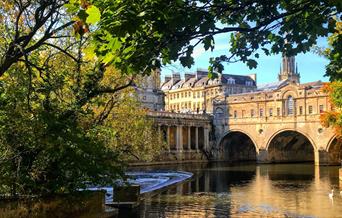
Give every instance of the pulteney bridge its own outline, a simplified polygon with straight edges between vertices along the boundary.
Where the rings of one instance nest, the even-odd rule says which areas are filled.
[[[317,165],[336,165],[341,163],[342,151],[342,143],[336,137],[332,128],[325,128],[321,126],[320,119],[321,113],[331,108],[327,95],[320,91],[319,87],[315,88],[314,85],[307,85],[289,84],[275,90],[237,95],[233,95],[216,104],[214,123],[215,127],[216,143],[215,149],[216,159],[222,160],[239,161],[255,161],[263,163],[282,162],[302,162],[304,161],[313,162]]]

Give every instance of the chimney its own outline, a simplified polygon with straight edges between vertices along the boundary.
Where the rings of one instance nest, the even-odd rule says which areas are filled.
[[[196,73],[195,74],[197,80],[198,80],[208,75],[208,71],[203,69],[197,69]]]
[[[171,80],[172,78],[172,83],[173,85],[180,80],[180,73],[172,73],[172,77]]]
[[[194,74],[190,73],[185,73],[185,81],[186,81],[191,78],[195,76]]]
[[[165,83],[171,80],[171,76],[167,75],[169,76],[165,76],[164,80],[164,84]]]

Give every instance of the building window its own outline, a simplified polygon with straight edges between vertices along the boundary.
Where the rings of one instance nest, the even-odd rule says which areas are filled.
[[[299,108],[299,114],[302,115],[303,113],[303,107],[301,105]]]
[[[287,105],[286,103],[287,107],[287,115],[293,115],[294,113],[294,101],[292,96],[288,96],[287,101]]]
[[[278,106],[277,111],[277,116],[280,116],[280,108]]]
[[[181,94],[181,98],[183,98],[183,91]]]
[[[273,115],[273,109],[271,107],[269,110],[269,116],[272,117]]]
[[[319,109],[320,113],[323,113],[324,112],[324,108],[323,105],[319,105]]]
[[[235,84],[235,80],[234,79],[230,77],[229,79],[228,77],[227,83],[230,84]]]
[[[177,93],[177,100],[179,97],[179,93]]]
[[[187,98],[187,92],[185,92],[185,98]]]
[[[251,117],[254,117],[255,113],[254,115],[254,109],[251,109]]]
[[[310,106],[308,108],[308,113],[311,114],[313,113],[313,108],[314,107]]]
[[[247,86],[253,86],[253,82],[251,81],[246,81],[245,84]]]
[[[198,92],[197,93],[197,97],[200,98],[200,94],[202,93]]]
[[[235,109],[234,114],[234,118],[237,118],[237,111]]]
[[[259,111],[259,116],[262,117],[263,117],[264,113],[263,115],[263,111],[262,107]]]

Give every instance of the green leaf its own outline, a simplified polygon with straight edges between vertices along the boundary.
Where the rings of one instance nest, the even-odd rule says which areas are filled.
[[[87,23],[90,24],[95,24],[100,21],[101,17],[101,13],[99,9],[95,6],[93,5],[89,7],[86,11],[86,12],[88,15],[87,19],[86,20]]]
[[[78,13],[76,12],[80,9],[79,8],[77,5],[69,3],[70,4],[65,4],[64,6],[67,10],[68,13],[73,13],[71,14]]]
[[[257,66],[257,62],[256,61],[252,59],[248,59],[247,62],[247,66],[251,69],[258,67]]]

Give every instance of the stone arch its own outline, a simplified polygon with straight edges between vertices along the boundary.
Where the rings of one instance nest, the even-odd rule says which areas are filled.
[[[288,88],[290,89],[285,90],[282,94],[282,99],[287,99],[288,96],[292,96],[294,99],[298,98],[298,93],[296,89],[292,87]]]
[[[292,87],[290,87],[290,88],[283,92],[282,95],[282,114],[288,116],[294,116],[296,113],[297,102],[298,94],[297,90],[296,90]],[[290,96],[292,101],[293,106],[292,113],[289,113],[289,107],[288,109],[289,103],[289,101],[288,103]]]
[[[273,133],[269,139],[267,141],[266,146],[266,150],[268,150],[270,143],[274,138],[274,137],[283,132],[288,131],[298,132],[299,133],[307,138],[313,147],[315,151],[316,150],[318,149],[312,138],[308,135],[299,130],[291,128],[285,128],[287,129],[282,129],[277,131]]]
[[[243,131],[239,130],[231,130],[222,135],[224,136],[220,138],[218,146],[221,150],[222,148],[222,158],[223,160],[232,161],[256,161],[258,150],[257,144],[256,144],[254,139],[247,133]]]
[[[327,146],[327,150],[329,159],[329,164],[332,165],[338,165],[342,163],[342,139],[338,139],[335,134],[329,141]]]
[[[314,162],[315,158],[316,145],[311,138],[306,134],[302,132],[295,129],[283,129],[274,133],[268,140],[266,148],[268,155],[267,159],[271,162]]]

